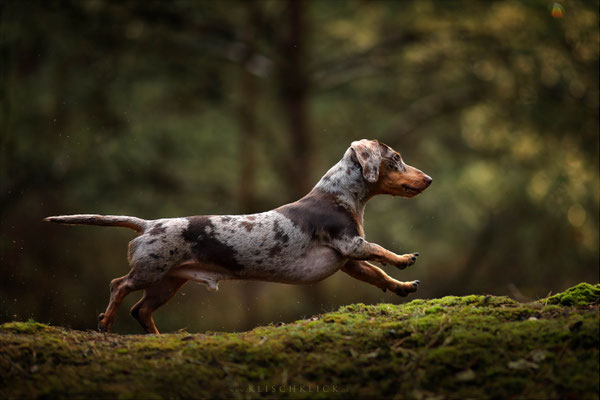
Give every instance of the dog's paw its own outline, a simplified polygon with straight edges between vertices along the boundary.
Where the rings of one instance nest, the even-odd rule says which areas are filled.
[[[98,331],[104,333],[106,333],[107,332],[106,321],[104,321],[105,317],[105,315],[104,313],[100,313],[98,316]]]
[[[410,283],[411,285],[411,293],[417,291],[420,283],[420,280],[415,280]]]
[[[413,293],[417,291],[420,283],[419,279],[414,281],[408,282],[398,282],[397,286],[391,290],[394,292],[394,293],[402,297],[404,297],[411,293]]]
[[[398,261],[396,264],[397,268],[403,269],[409,266],[412,266],[416,262],[419,255],[419,254],[420,253],[417,252],[413,253],[405,254],[401,256],[400,256]]]
[[[419,253],[417,252],[411,254],[409,259],[410,261],[410,262],[409,266],[414,264],[417,260],[417,257],[419,257]]]

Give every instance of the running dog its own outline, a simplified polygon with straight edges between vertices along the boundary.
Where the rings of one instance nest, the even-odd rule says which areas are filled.
[[[105,312],[99,315],[99,330],[110,332],[118,308],[125,296],[134,291],[145,289],[142,299],[131,308],[131,313],[148,333],[159,334],[152,318],[153,312],[170,300],[184,283],[191,280],[206,284],[209,289],[217,290],[220,280],[256,280],[297,284],[313,283],[328,277],[340,269],[351,276],[403,297],[417,290],[420,281],[399,282],[368,261],[392,265],[403,269],[415,263],[419,253],[398,255],[376,244],[366,241],[363,229],[363,215],[366,202],[375,195],[386,194],[411,198],[422,192],[431,184],[432,179],[421,171],[404,163],[400,154],[379,141],[363,139],[352,143],[341,160],[330,169],[307,195],[297,201],[266,212],[246,215],[200,216],[151,220],[126,216],[76,215],[46,217],[45,221],[60,223],[128,227],[140,234],[129,243],[128,258],[131,269],[127,275],[112,280],[110,284],[110,301]]]

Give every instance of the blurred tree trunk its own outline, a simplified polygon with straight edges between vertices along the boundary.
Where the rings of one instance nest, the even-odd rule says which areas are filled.
[[[260,3],[250,1],[245,3],[245,19],[240,38],[244,47],[244,53],[240,64],[239,75],[239,102],[238,107],[240,166],[238,192],[239,210],[243,213],[257,212],[255,179],[257,166],[257,148],[259,137],[257,127],[257,120],[258,104],[260,95],[258,78],[250,70],[250,64],[256,53],[256,40],[257,33],[254,21],[260,11]],[[248,311],[244,313],[244,328],[249,329],[253,328],[262,314],[257,305],[257,295],[263,282],[249,282],[242,286],[241,299],[244,309]]]
[[[257,78],[247,69],[246,64],[255,52],[252,45],[254,34],[248,30],[252,28],[247,27],[248,44],[247,55],[240,69],[240,102],[238,110],[240,133],[240,161],[239,190],[238,194],[240,211],[244,213],[248,213],[256,211],[255,181],[255,171],[257,167],[257,143],[258,137],[256,116],[259,95]],[[246,4],[254,5],[253,1]]]
[[[279,73],[281,102],[287,126],[287,131],[291,147],[287,159],[287,183],[291,202],[307,194],[314,184],[312,172],[315,158],[310,129],[310,122],[308,102],[311,91],[311,83],[307,66],[308,62],[307,42],[308,30],[307,12],[309,3],[304,0],[288,0],[286,5],[287,31],[282,32],[279,55]],[[311,311],[316,312],[322,311],[324,300],[324,292],[321,286],[302,286],[303,301],[310,305]]]
[[[308,104],[308,98],[310,90],[310,82],[307,69],[307,55],[306,48],[307,22],[306,18],[307,4],[305,0],[288,0],[287,9],[287,22],[288,30],[283,32],[280,47],[279,75],[283,112],[286,119],[287,130],[292,148],[289,149],[288,178],[289,191],[291,198],[295,200],[305,195],[312,188],[313,151],[309,125]]]

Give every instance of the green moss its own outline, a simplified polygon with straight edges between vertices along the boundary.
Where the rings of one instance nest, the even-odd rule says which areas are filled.
[[[439,305],[435,305],[431,307],[426,309],[425,312],[427,314],[432,314],[441,312],[445,309]]]
[[[547,299],[547,304],[559,304],[565,306],[585,306],[591,304],[598,304],[600,301],[600,284],[592,285],[588,283],[581,283],[576,286],[571,288],[563,292],[555,295]]]
[[[2,329],[8,330],[16,333],[29,334],[35,333],[43,330],[47,330],[52,329],[47,325],[36,322],[32,320],[28,320],[27,322],[11,322],[1,325]]]
[[[593,299],[584,307],[566,307],[562,304],[518,303],[505,297],[472,295],[463,297],[450,296],[431,300],[415,300],[405,304],[349,305],[331,313],[281,326],[264,326],[244,333],[166,334],[158,336],[124,336],[67,330],[33,322],[13,322],[0,325],[0,398],[26,397],[219,398],[316,398],[380,397],[416,399],[421,398],[598,398],[599,305]],[[572,297],[588,286],[579,285],[553,298]]]

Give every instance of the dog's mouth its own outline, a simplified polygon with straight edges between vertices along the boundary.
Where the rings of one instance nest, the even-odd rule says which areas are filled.
[[[415,188],[405,184],[402,184],[402,188],[409,194],[417,194],[421,192],[423,190],[416,188]]]

